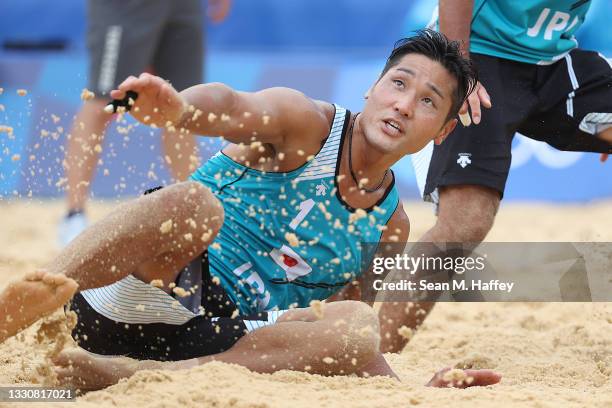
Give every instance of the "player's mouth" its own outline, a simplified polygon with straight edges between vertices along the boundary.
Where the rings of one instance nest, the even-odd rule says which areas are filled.
[[[399,122],[395,121],[391,119],[386,119],[388,120],[383,120],[383,126],[382,126],[384,131],[391,136],[398,136],[402,134],[403,130]]]

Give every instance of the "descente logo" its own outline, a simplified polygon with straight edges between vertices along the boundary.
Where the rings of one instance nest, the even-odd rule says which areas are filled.
[[[459,153],[458,156],[458,158],[456,162],[463,168],[464,168],[468,165],[471,164],[471,158],[470,160],[471,154],[472,153]]]

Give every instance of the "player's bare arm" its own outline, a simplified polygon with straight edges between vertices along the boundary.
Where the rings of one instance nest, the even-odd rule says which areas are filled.
[[[381,238],[379,246],[378,256],[393,257],[399,253],[398,249],[404,247],[408,240],[410,229],[410,224],[408,216],[400,203],[384,228]],[[355,300],[364,301],[370,305],[373,305],[375,296],[372,285],[374,280],[379,276],[372,272],[372,265],[369,270],[362,275],[356,280],[348,284],[326,301]],[[385,245],[387,243],[392,245]]]
[[[410,224],[409,219],[401,203],[400,203],[383,231],[376,256],[387,258],[394,258],[399,254],[403,253],[403,250],[408,240],[410,229]],[[376,292],[373,285],[374,279],[384,279],[384,275],[378,275],[373,272],[373,265],[370,265],[369,270],[360,277],[359,283],[362,299],[366,299],[368,304],[372,305],[376,296]],[[381,333],[386,333],[385,326],[381,320]]]
[[[469,56],[470,40],[470,31],[474,2],[473,0],[462,0],[458,1],[448,0],[439,0],[439,21],[440,31],[450,39],[458,41],[461,45],[461,50],[466,57]],[[459,116],[463,125],[468,126],[472,123],[479,124],[482,116],[480,104],[486,108],[491,108],[491,100],[484,86],[479,81],[474,91],[470,95],[459,111]],[[468,110],[468,105],[471,112],[471,118]]]
[[[130,114],[144,125],[163,127],[174,127],[178,133],[183,129],[197,135],[220,136],[235,144],[250,144],[254,142],[271,145],[275,151],[303,150],[304,159],[319,150],[321,141],[328,132],[334,108],[330,105],[318,103],[298,91],[287,88],[270,88],[255,92],[239,92],[222,83],[210,83],[193,86],[179,93],[164,79],[144,72],[138,77],[129,77],[115,90],[111,92],[111,98],[123,99],[128,91],[136,92],[139,96],[131,102]]]
[[[404,333],[400,333],[400,329],[405,323],[409,302],[382,302],[379,310],[380,330],[381,334],[380,351],[384,353],[401,351],[409,340]],[[379,256],[394,257],[398,254],[408,241],[410,229],[409,219],[403,208],[400,205],[389,221],[381,239]],[[380,279],[381,275],[375,275],[371,270],[360,277],[357,281],[346,286],[340,292],[329,299],[330,301],[347,300],[366,300],[368,304],[372,305],[376,296],[373,286],[374,279]],[[390,243],[393,245],[384,245]]]

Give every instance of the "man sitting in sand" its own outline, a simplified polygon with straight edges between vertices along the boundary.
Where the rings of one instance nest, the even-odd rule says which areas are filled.
[[[268,373],[286,368],[326,375],[395,375],[380,353],[378,317],[366,303],[349,301],[310,305],[313,300],[327,299],[348,283],[363,278],[361,262],[372,256],[361,249],[361,242],[407,242],[410,223],[400,203],[390,167],[407,154],[417,152],[431,140],[441,143],[455,126],[457,111],[477,81],[470,63],[461,56],[458,44],[435,32],[425,31],[397,43],[380,77],[367,92],[363,111],[356,115],[334,104],[313,100],[292,89],[274,88],[254,93],[238,92],[222,84],[198,85],[179,93],[162,79],[148,74],[128,78],[110,96],[125,101],[127,91],[137,92],[137,99],[128,100],[132,115],[143,124],[167,128],[178,133],[221,135],[231,143],[193,174],[190,181],[159,189],[121,206],[79,236],[44,270],[10,286],[0,297],[0,309],[8,317],[0,323],[0,341],[68,301],[79,288],[70,306],[79,316],[73,336],[84,350],[66,351],[55,360],[60,381],[86,389],[104,388],[142,369],[183,369],[214,360],[242,365],[254,371]],[[437,374],[428,384],[436,386],[488,385],[498,382],[501,376],[488,370],[445,370]]]

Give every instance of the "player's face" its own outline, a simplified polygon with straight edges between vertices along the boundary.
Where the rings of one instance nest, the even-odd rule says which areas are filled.
[[[390,69],[368,92],[367,99],[360,121],[367,143],[382,153],[390,153],[403,155],[417,152],[433,139],[439,144],[457,124],[455,119],[447,121],[446,119],[452,105],[452,96],[456,86],[456,79],[439,63],[419,54],[409,54],[404,56],[398,64]]]

